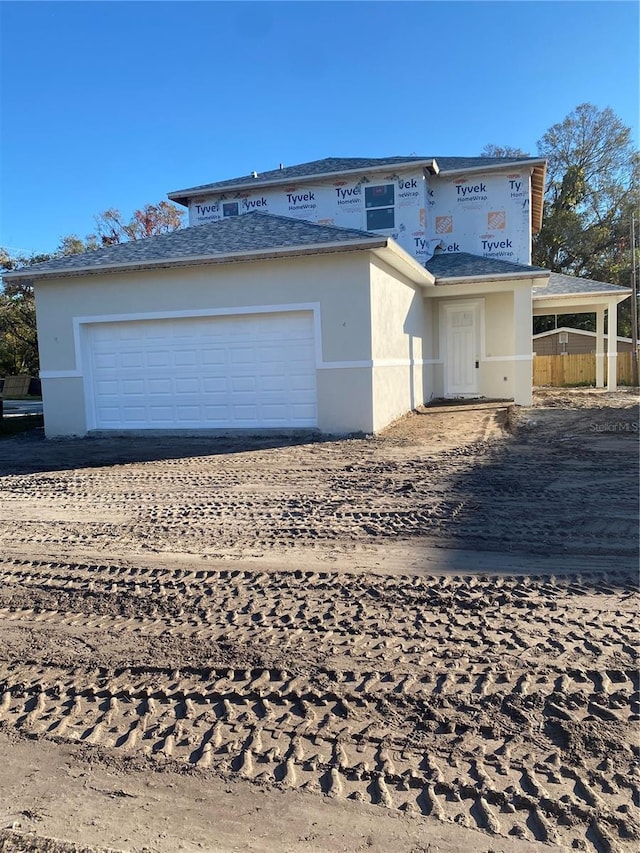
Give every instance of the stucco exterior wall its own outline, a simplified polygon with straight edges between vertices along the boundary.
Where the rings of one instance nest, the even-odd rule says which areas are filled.
[[[287,306],[316,305],[317,353],[318,427],[324,432],[372,431],[373,425],[372,382],[363,380],[363,370],[369,367],[371,359],[369,256],[365,251],[278,260],[76,277],[42,282],[35,288],[47,436],[81,434],[87,432],[84,389],[83,324],[78,318],[92,318],[102,321],[151,317],[160,312],[171,314],[239,308],[246,309],[274,306],[286,311]]]
[[[443,307],[456,302],[478,304],[478,394],[483,397],[514,400],[525,405],[529,405],[531,393],[531,338],[528,332],[532,322],[530,281],[521,282],[478,285],[463,288],[442,286],[443,294],[428,300],[433,306],[432,326],[437,324],[436,338],[438,343],[437,357],[433,369],[433,392],[435,397],[447,396],[446,367],[446,334]]]
[[[377,431],[394,419],[424,402],[423,377],[423,343],[426,331],[423,292],[421,287],[404,278],[377,259],[371,262],[371,326],[373,373],[373,430]]]

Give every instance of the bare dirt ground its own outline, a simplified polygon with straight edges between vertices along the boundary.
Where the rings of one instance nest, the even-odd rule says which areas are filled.
[[[635,853],[640,843],[637,643],[638,400],[631,392],[540,391],[531,410],[490,403],[427,407],[403,419],[379,437],[347,440],[237,439],[100,439],[45,441],[37,434],[0,441],[0,851],[311,851],[397,851],[401,853],[519,853],[537,849]]]

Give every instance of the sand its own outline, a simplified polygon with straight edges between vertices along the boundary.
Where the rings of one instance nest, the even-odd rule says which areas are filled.
[[[637,398],[629,392],[545,391],[530,410],[491,402],[423,408],[394,424],[382,436],[350,439],[96,439],[45,441],[37,433],[0,442],[0,850],[234,851],[372,851],[479,853],[536,850],[637,851],[640,841],[638,798],[637,441]]]

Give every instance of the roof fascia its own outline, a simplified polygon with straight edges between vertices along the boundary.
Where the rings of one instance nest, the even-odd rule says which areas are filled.
[[[614,299],[618,302],[624,301],[631,295],[632,291],[630,288],[625,288],[623,292],[619,291],[587,291],[575,293],[557,294],[551,293],[533,294],[534,301],[565,301],[569,303],[573,300],[584,303],[594,299],[607,301]]]
[[[3,278],[20,281],[56,279],[96,274],[104,274],[131,271],[141,271],[185,266],[208,265],[231,262],[237,262],[321,254],[377,249],[386,246],[388,238],[374,238],[367,240],[314,244],[309,245],[245,251],[203,256],[192,256],[143,262],[129,262],[121,264],[112,264],[41,271],[30,271],[28,267],[21,270],[3,274]]]
[[[173,191],[167,194],[168,198],[188,207],[188,203],[183,200],[197,196],[222,194],[230,191],[239,190],[268,188],[301,182],[305,182],[315,179],[320,181],[349,175],[364,174],[374,172],[382,172],[394,169],[427,168],[435,175],[439,171],[436,162],[433,158],[410,162],[390,164],[315,174],[303,175],[295,177],[277,178],[258,183],[253,182],[235,183],[222,187],[212,187],[188,188],[183,190]]]
[[[525,272],[521,271],[516,273],[497,273],[481,275],[453,276],[436,276],[436,281],[437,285],[450,285],[463,284],[471,282],[481,282],[502,281],[540,279],[544,278],[548,279],[545,283],[535,284],[536,287],[547,287],[550,273],[546,271],[535,271]]]
[[[512,293],[517,289],[529,289],[536,285],[536,280],[529,278],[514,279],[513,277],[500,279],[486,278],[478,279],[467,278],[457,283],[441,286],[437,283],[435,287],[428,291],[425,296],[436,298],[448,298],[456,296],[474,297],[489,293]]]
[[[424,287],[434,287],[436,280],[432,273],[420,264],[403,249],[393,239],[389,238],[386,246],[373,250],[374,255],[382,260],[390,266],[414,282]]]

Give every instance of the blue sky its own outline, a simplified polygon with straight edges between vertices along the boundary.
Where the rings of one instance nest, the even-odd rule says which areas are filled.
[[[476,155],[489,142],[518,146],[534,154],[541,135],[583,101],[612,108],[638,137],[638,4],[634,2],[450,2],[106,2],[0,2],[0,94],[2,142],[0,152],[0,245],[23,251],[53,251],[64,234],[89,234],[98,212],[114,206],[127,216],[146,203],[159,201],[171,190],[329,156]]]

